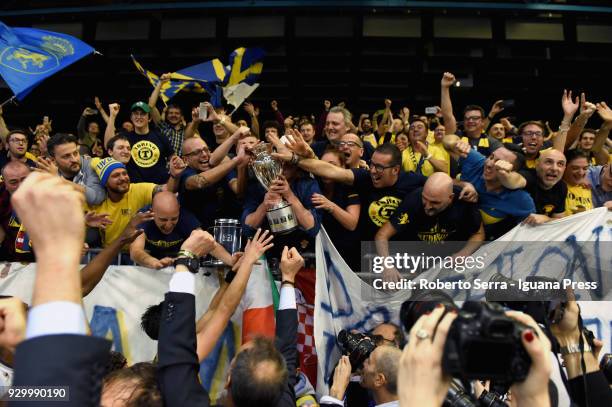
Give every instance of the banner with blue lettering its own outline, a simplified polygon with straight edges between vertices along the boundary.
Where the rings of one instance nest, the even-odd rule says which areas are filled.
[[[580,289],[574,290],[579,300],[597,298],[604,301],[579,301],[585,326],[591,330],[604,344],[601,355],[612,350],[612,277],[610,272],[612,251],[608,250],[612,237],[612,212],[600,208],[534,227],[525,225],[518,226],[499,240],[475,252],[472,257],[484,257],[484,269],[480,274],[487,281],[492,274],[500,272],[515,279],[533,272],[558,279],[567,275],[566,270],[571,268],[573,280],[596,280],[599,285],[590,294]],[[401,326],[399,315],[401,304],[412,295],[412,290],[407,288],[392,292],[376,289],[353,272],[339,254],[323,228],[316,239],[316,284],[314,326],[316,350],[318,355],[317,390],[320,394],[329,394],[329,382],[341,353],[336,336],[342,330],[370,331],[383,322],[392,322]],[[414,281],[422,278],[427,282],[451,283],[455,280],[472,283],[476,273],[431,269],[417,276]],[[470,299],[484,299],[484,295],[479,295],[479,290],[458,290],[453,297],[460,304],[469,293]],[[558,386],[562,386],[560,376],[552,378]],[[547,248],[540,250],[540,245],[547,244]]]
[[[10,28],[0,21],[0,74],[14,93],[17,100],[22,100],[37,86],[45,79],[95,51],[92,47],[78,39],[65,34],[30,28]]]

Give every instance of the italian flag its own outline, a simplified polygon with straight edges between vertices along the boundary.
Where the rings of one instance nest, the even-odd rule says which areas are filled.
[[[274,339],[275,335],[275,312],[278,308],[279,298],[279,292],[264,255],[259,260],[259,264],[254,265],[241,303],[243,311],[242,316],[242,342],[243,344],[251,340],[256,336],[261,335],[269,338]]]

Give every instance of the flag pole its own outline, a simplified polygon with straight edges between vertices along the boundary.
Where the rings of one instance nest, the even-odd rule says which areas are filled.
[[[0,104],[0,108],[4,107],[5,105],[9,103],[13,103],[18,104],[15,102],[16,96],[12,96],[12,97],[8,99],[2,103]]]

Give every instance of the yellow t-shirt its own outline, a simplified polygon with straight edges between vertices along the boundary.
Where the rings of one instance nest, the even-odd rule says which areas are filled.
[[[428,149],[432,154],[432,157],[436,159],[445,161],[446,165],[445,173],[450,174],[450,160],[451,158],[449,153],[444,147],[443,142],[438,143],[433,143],[429,144]]]
[[[566,198],[566,213],[569,215],[589,210],[593,208],[592,201],[592,193],[590,188],[586,188],[580,185],[571,186],[567,185],[568,192]]]
[[[118,238],[129,223],[133,215],[139,211],[143,207],[152,203],[152,193],[157,184],[151,183],[136,183],[130,185],[129,191],[125,194],[121,200],[117,202],[113,202],[107,197],[100,205],[94,206],[90,206],[86,205],[86,210],[98,213],[107,213],[113,222],[112,224],[107,226],[103,233],[103,247],[107,247],[111,242]]]
[[[421,154],[413,151],[412,146],[408,145],[406,149],[402,153],[402,167],[405,172],[416,172],[418,166],[421,161]],[[433,158],[440,160],[445,160],[448,162],[445,157],[443,152],[438,148],[428,144],[428,154],[431,154]],[[420,168],[421,170],[421,174],[427,177],[431,175],[435,170],[428,160],[423,160]]]

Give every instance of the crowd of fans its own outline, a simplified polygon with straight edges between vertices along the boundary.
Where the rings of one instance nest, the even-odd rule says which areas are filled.
[[[1,154],[0,223],[1,254],[3,261],[37,261],[38,268],[27,328],[24,304],[14,298],[0,299],[0,356],[5,366],[15,366],[13,385],[69,385],[72,405],[100,405],[106,406],[209,405],[208,395],[197,379],[199,362],[211,352],[243,295],[253,264],[264,254],[281,275],[280,303],[276,321],[276,342],[261,337],[242,346],[231,365],[224,406],[295,405],[297,318],[294,281],[322,226],[353,271],[364,271],[359,253],[361,241],[375,241],[379,255],[389,255],[389,240],[421,241],[444,250],[441,241],[463,241],[464,245],[448,254],[454,257],[471,255],[484,242],[497,239],[519,223],[534,226],[602,206],[612,209],[612,167],[609,154],[612,111],[605,102],[593,103],[564,90],[561,99],[562,122],[555,131],[541,117],[515,124],[503,115],[504,101],[495,101],[488,113],[478,105],[466,105],[458,122],[450,98],[455,76],[443,73],[440,105],[426,115],[412,115],[408,107],[395,108],[391,100],[385,100],[383,109],[354,118],[346,106],[325,101],[320,115],[284,115],[277,101],[270,102],[271,118],[260,123],[260,109],[250,103],[232,116],[206,102],[206,115],[196,106],[187,115],[175,104],[158,111],[158,98],[165,74],[146,102],[138,100],[127,109],[115,103],[84,108],[75,133],[54,132],[48,116],[32,130],[10,129],[10,118],[0,115]],[[440,307],[421,317],[412,327],[383,324],[368,334],[377,344],[362,366],[355,366],[343,355],[335,369],[330,393],[320,398],[321,405],[363,405],[441,406],[453,382],[441,367],[445,340],[456,313]],[[105,339],[88,337],[81,300],[101,280],[107,267],[117,261],[155,269],[176,267],[164,302],[149,309],[143,317],[143,330],[159,343],[157,362],[107,369],[110,345]],[[597,364],[598,346],[576,352],[572,346],[586,341],[575,300],[568,300],[563,318],[545,331],[529,315],[513,312],[507,315],[527,326],[521,333],[521,344],[532,359],[528,376],[501,395],[512,406],[546,406],[552,403],[546,383],[551,374],[551,353],[563,346],[568,392],[577,405],[612,405],[610,391]],[[211,254],[230,268],[205,314],[195,323],[194,275],[201,257]],[[217,219],[240,219],[247,243],[242,255],[228,252],[208,232]],[[266,190],[250,168],[253,147],[267,141],[273,157],[282,162],[282,172]],[[267,212],[282,200],[290,204],[299,228],[289,233],[270,235]],[[366,393],[349,394],[351,377],[357,368]],[[86,249],[97,248],[97,255],[79,272],[80,257]],[[402,275],[392,267],[383,271],[384,281],[398,281]],[[596,112],[604,123],[596,130],[585,127]],[[483,393],[480,383],[474,383],[475,393]],[[404,347],[402,328],[409,338]]]

